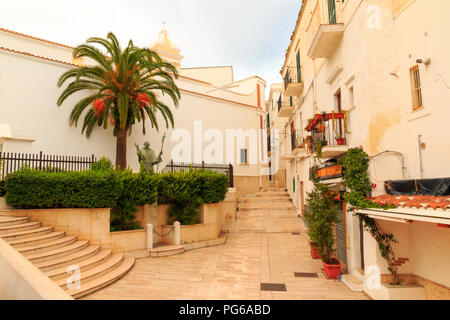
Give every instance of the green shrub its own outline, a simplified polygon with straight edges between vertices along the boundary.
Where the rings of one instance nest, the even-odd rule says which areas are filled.
[[[117,176],[112,173],[104,173],[92,171],[72,172],[47,172],[26,168],[8,175],[6,179],[6,201],[9,206],[20,208],[105,208],[112,207],[116,204],[121,192],[121,185]]]
[[[140,224],[137,222],[135,213],[138,211],[137,206],[142,205],[155,203],[157,199],[157,188],[156,179],[150,174],[143,172],[136,174],[130,170],[114,171],[121,184],[121,194],[117,201],[116,205],[111,209],[111,231],[126,230],[132,230],[141,228]]]
[[[227,192],[228,184],[228,178],[226,175],[214,172],[209,170],[206,170],[201,173],[203,180],[201,191],[201,195],[203,202],[208,203],[214,203],[219,202],[224,200]]]
[[[5,182],[6,181],[0,180],[0,197],[2,197],[6,195],[6,191]]]
[[[173,204],[168,213],[169,218],[168,223],[170,224],[178,220],[181,224],[186,225],[198,223],[198,210],[200,205],[204,203],[213,203],[223,201],[227,192],[227,176],[208,170],[190,170],[171,173],[164,173],[155,176],[158,182],[158,193],[162,201]]]
[[[101,159],[96,162],[91,164],[91,170],[96,171],[107,171],[115,169],[112,163],[111,160],[105,157],[102,157]]]
[[[200,197],[195,197],[197,198],[192,199],[190,203],[176,203],[171,206],[168,211],[168,224],[173,224],[173,222],[178,221],[183,225],[191,225],[199,223],[198,215],[198,211],[201,204],[203,203]]]

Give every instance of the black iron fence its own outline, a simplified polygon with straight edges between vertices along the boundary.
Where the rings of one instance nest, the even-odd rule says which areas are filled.
[[[80,171],[89,169],[92,163],[97,161],[96,157],[93,155],[89,157],[75,156],[49,155],[42,152],[36,154],[5,152],[0,152],[0,180],[2,180],[9,174],[19,170],[25,166],[34,169],[46,171]]]
[[[233,166],[232,164],[208,164],[203,161],[199,164],[191,163],[193,164],[185,163],[176,163],[171,160],[165,167],[163,170],[165,172],[173,172],[185,170],[186,171],[192,169],[201,169],[206,170],[204,169],[210,170],[227,175],[228,179],[228,187],[234,187],[234,183]]]

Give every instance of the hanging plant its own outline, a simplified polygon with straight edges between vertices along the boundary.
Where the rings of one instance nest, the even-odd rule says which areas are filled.
[[[378,203],[371,201],[370,195],[373,187],[373,183],[369,179],[367,172],[369,165],[369,158],[366,152],[361,147],[349,149],[341,162],[343,166],[343,180],[348,191],[344,194],[344,199],[354,207],[348,210],[356,212],[359,209],[376,208],[385,209],[396,207],[393,205]],[[374,219],[365,214],[357,212],[356,214],[362,221],[365,229],[369,232],[376,241],[380,250],[381,255],[386,261],[388,265],[388,269],[391,273],[393,286],[399,284],[399,280],[397,272],[396,260],[392,245],[397,242],[393,234],[385,233]]]
[[[319,141],[317,145],[316,152],[317,159],[318,158],[322,158],[322,152],[323,142],[321,141]]]

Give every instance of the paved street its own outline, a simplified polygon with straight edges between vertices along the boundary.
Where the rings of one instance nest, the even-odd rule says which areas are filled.
[[[218,246],[188,251],[182,254],[168,257],[138,259],[134,268],[123,278],[109,286],[84,298],[86,299],[369,299],[363,293],[351,291],[340,281],[326,279],[321,271],[322,265],[320,260],[313,260],[310,255],[305,227],[293,208],[279,209],[275,203],[267,204],[262,199],[260,208],[250,209],[259,205],[241,204],[237,222],[230,226],[226,244]],[[261,283],[270,283],[285,284],[286,291],[261,291]],[[294,273],[316,273],[318,277],[295,277]]]

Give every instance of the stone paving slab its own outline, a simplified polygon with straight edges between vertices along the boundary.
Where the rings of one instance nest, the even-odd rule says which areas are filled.
[[[321,271],[322,263],[318,260],[314,260],[310,257],[306,228],[301,220],[291,211],[248,211],[238,213],[238,220],[231,226],[227,241],[224,245],[192,250],[176,256],[138,259],[133,269],[119,281],[84,298],[87,299],[233,299],[252,300],[293,299],[297,300],[326,299],[369,299],[366,295],[360,292],[353,292],[340,281],[326,279]],[[286,292],[274,291],[261,291],[261,283],[282,283],[286,285]],[[294,272],[317,273],[317,277],[295,277]],[[298,231],[299,235],[291,234]]]

